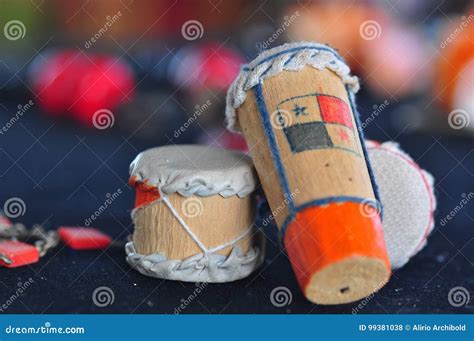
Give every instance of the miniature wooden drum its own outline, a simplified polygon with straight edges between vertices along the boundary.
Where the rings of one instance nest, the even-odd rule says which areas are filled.
[[[377,190],[368,159],[361,127],[355,108],[353,95],[359,88],[358,79],[350,75],[350,70],[335,51],[327,46],[313,43],[300,43],[285,45],[265,51],[244,68],[229,89],[226,112],[229,130],[243,132],[270,206],[272,210],[298,281],[306,297],[313,302],[321,304],[338,304],[358,300],[376,291],[388,281],[391,271],[383,236]]]
[[[254,227],[255,203],[253,193],[257,184],[256,175],[250,158],[243,154],[205,146],[177,145],[154,148],[140,153],[130,166],[130,183],[136,187],[136,201],[132,216],[135,226],[133,241],[126,244],[127,262],[142,274],[154,277],[175,280],[194,282],[228,282],[246,277],[260,265],[264,256],[264,239],[259,231]]]

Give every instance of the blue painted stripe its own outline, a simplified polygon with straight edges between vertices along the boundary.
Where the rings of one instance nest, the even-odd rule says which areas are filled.
[[[381,219],[383,219],[383,207],[380,200],[380,197],[378,188],[370,161],[368,156],[368,152],[366,147],[364,134],[360,120],[360,116],[356,108],[354,95],[346,84],[346,89],[349,99],[352,111],[355,118],[356,124],[358,131],[361,144],[364,156],[367,166],[369,175],[373,189],[375,198],[379,202]]]
[[[320,47],[309,45],[298,46],[300,47],[291,48],[278,52],[265,58],[258,62],[256,66],[260,65],[277,57],[281,55],[286,54],[290,52],[296,52],[302,50],[310,50],[321,51],[325,51],[329,52],[333,54],[335,58],[345,63],[343,59],[336,51],[329,47],[320,46]]]
[[[270,118],[263,95],[262,87],[261,82],[254,87],[255,95],[258,109],[262,120],[262,123],[267,140],[272,156],[273,161],[279,178],[280,184],[282,187],[284,192],[284,196],[288,201],[288,206],[291,214],[294,210],[294,204],[287,178],[285,173],[284,168],[278,148],[277,142],[272,127]]]
[[[284,66],[287,66],[294,58],[297,54],[296,52],[294,53],[290,56],[290,57],[284,64]]]
[[[273,65],[268,66],[267,69],[259,76],[263,78],[265,75],[265,74],[269,72]]]
[[[287,230],[289,225],[294,219],[297,213],[307,208],[312,207],[327,205],[333,203],[339,203],[350,202],[359,203],[364,203],[373,207],[379,212],[381,212],[381,205],[378,201],[365,198],[350,196],[334,196],[310,201],[295,207],[295,211],[286,218],[283,225],[279,231],[279,239],[282,246],[284,246],[283,241]]]

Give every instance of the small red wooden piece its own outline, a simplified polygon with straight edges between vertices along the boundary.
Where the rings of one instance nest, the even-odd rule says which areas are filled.
[[[38,262],[39,258],[39,251],[35,246],[18,241],[10,240],[2,240],[0,243],[0,253],[8,258],[11,262],[11,264],[8,264],[4,261],[0,259],[0,265],[12,268],[34,263]]]
[[[93,228],[81,227],[67,227],[63,226],[58,229],[58,234],[61,240],[67,245],[71,248],[77,250],[84,250],[103,249],[109,246],[111,242],[111,238],[97,229]]]

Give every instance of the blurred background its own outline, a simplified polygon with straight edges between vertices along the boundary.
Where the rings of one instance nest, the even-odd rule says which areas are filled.
[[[133,229],[130,218],[134,194],[127,184],[129,164],[141,150],[164,144],[201,143],[246,151],[243,138],[225,130],[224,114],[226,90],[244,63],[255,57],[258,52],[291,41],[316,41],[336,47],[362,82],[357,103],[367,138],[379,141],[395,140],[425,169],[435,176],[438,205],[435,230],[428,241],[428,246],[405,267],[395,273],[392,280],[367,306],[363,312],[389,313],[472,312],[472,303],[459,308],[449,304],[445,296],[451,287],[460,286],[474,290],[474,204],[468,203],[447,223],[438,223],[474,191],[474,3],[466,0],[438,1],[374,1],[126,0],[0,0],[0,194],[0,205],[13,198],[22,205],[21,213],[12,219],[27,224],[40,223],[50,230],[63,225],[82,226],[109,197],[115,200],[91,223],[119,241],[124,241]],[[14,287],[18,281],[33,277],[36,282],[20,302],[10,307],[10,312],[170,312],[192,291],[193,285],[149,279],[129,270],[122,247],[112,247],[104,251],[78,253],[62,248],[54,251],[35,265],[14,270],[0,268],[0,289]],[[293,313],[351,313],[352,306],[318,307],[305,301],[297,287],[287,259],[276,243],[276,227],[270,226],[266,232],[270,239],[267,259],[273,264],[249,279],[226,285],[213,285],[185,310],[196,313]],[[91,291],[99,285],[114,287],[115,304],[102,310],[90,302]],[[291,304],[284,308],[272,306],[267,298],[271,289],[280,285],[295,288]]]

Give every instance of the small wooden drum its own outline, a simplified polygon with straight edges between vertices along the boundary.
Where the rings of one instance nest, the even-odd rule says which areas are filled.
[[[252,194],[257,186],[256,175],[250,158],[241,153],[206,146],[188,145],[177,145],[153,148],[139,154],[130,166],[130,184],[136,187],[136,201],[132,216],[135,226],[132,242],[126,243],[127,262],[144,275],[166,279],[194,282],[228,282],[246,277],[262,263],[264,256],[264,237],[254,226],[255,210],[255,199]]]

